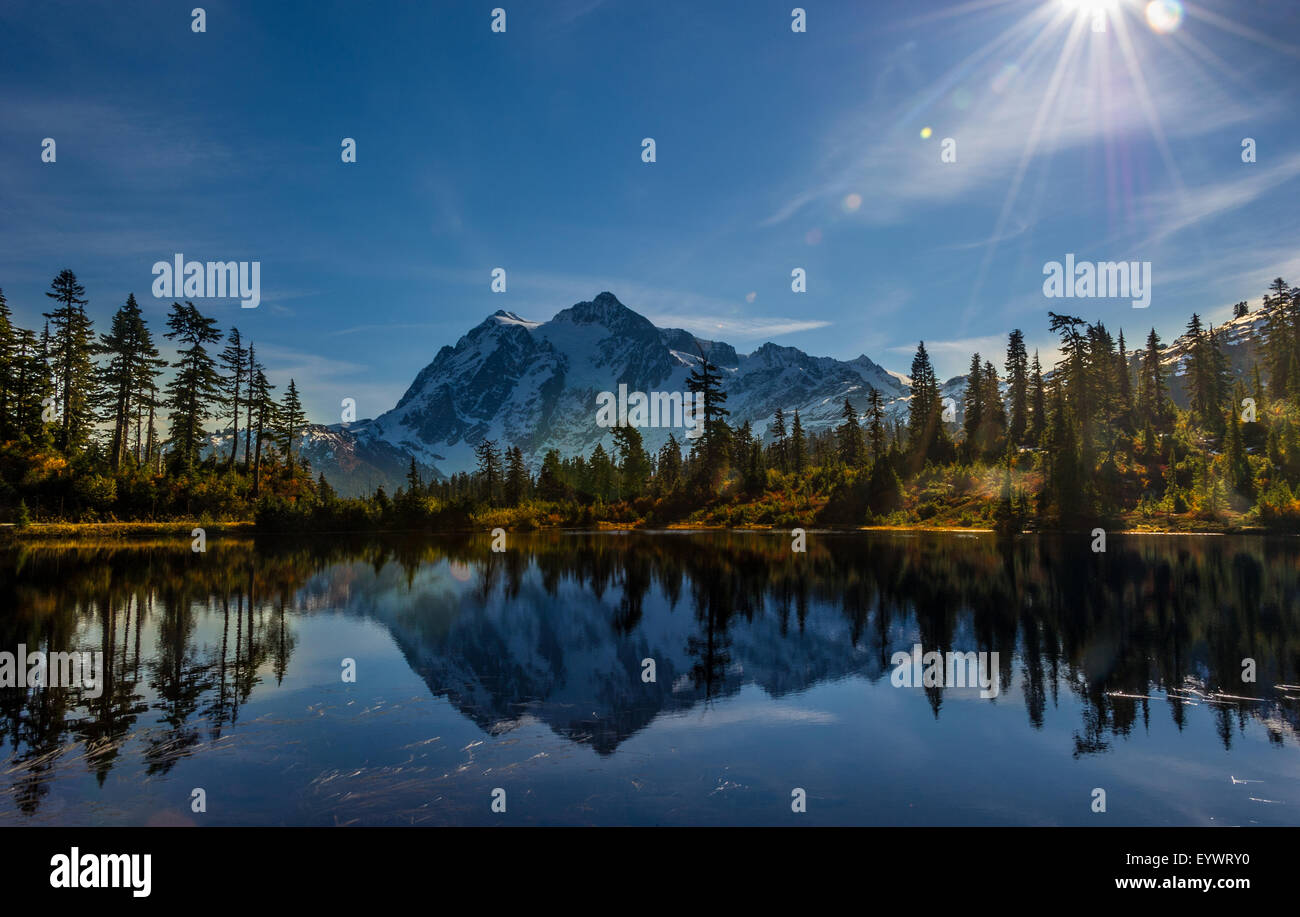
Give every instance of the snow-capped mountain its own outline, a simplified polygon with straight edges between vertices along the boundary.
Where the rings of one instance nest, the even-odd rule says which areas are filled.
[[[420,465],[446,475],[475,468],[474,447],[485,438],[520,448],[531,465],[537,467],[547,449],[556,448],[564,455],[590,454],[598,442],[612,450],[611,430],[597,425],[597,396],[626,384],[628,392],[686,393],[688,375],[703,354],[722,371],[731,423],[748,422],[765,435],[778,407],[790,415],[797,409],[808,432],[839,424],[845,397],[864,412],[871,387],[881,391],[888,412],[903,414],[910,394],[910,379],[882,368],[864,355],[849,361],[810,356],[795,348],[766,343],[750,354],[740,354],[728,343],[700,339],[685,330],[659,328],[607,292],[563,310],[546,322],[529,321],[509,311],[496,312],[434,358],[418,375],[394,408],[372,420],[353,424],[345,431],[357,441],[350,454],[364,456],[373,448],[397,449],[415,457]],[[641,427],[646,448],[655,451],[673,434],[682,442],[685,428]]]
[[[367,493],[382,485],[391,491],[402,483],[412,457],[427,479],[475,469],[475,448],[485,437],[503,446],[518,446],[534,471],[550,447],[566,456],[589,455],[598,442],[613,450],[611,429],[597,425],[597,395],[627,386],[627,392],[687,392],[687,377],[703,353],[722,373],[732,425],[748,422],[765,438],[778,406],[791,418],[796,409],[807,432],[838,426],[845,398],[864,413],[871,388],[880,391],[887,414],[905,422],[912,384],[907,376],[884,369],[865,355],[847,361],[809,355],[796,348],[768,343],[745,355],[726,342],[703,340],[683,329],[659,328],[606,291],[589,302],[579,302],[541,323],[500,310],[469,331],[453,346],[444,346],[420,372],[394,408],[373,419],[326,427],[313,425],[304,430],[296,449],[343,494]],[[1268,319],[1262,309],[1222,324],[1220,340],[1232,371],[1241,377],[1256,358]],[[1173,399],[1185,405],[1181,376],[1190,341],[1184,334],[1161,351]],[[684,427],[641,427],[645,447],[653,453],[672,435],[683,442]],[[955,376],[940,385],[940,398],[954,401],[957,423],[961,423],[966,376]]]
[[[1242,380],[1248,391],[1252,390],[1251,367],[1262,358],[1261,349],[1266,340],[1269,318],[1275,307],[1269,306],[1235,318],[1213,327],[1233,380]],[[1186,388],[1187,362],[1193,344],[1190,333],[1184,333],[1161,350],[1161,364],[1168,382],[1171,398],[1180,406],[1186,408],[1188,404]],[[1207,333],[1211,326],[1204,322],[1204,329]]]

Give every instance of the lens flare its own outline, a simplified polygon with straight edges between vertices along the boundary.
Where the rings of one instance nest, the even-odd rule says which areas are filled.
[[[991,87],[994,92],[1002,95],[1019,74],[1019,68],[1017,64],[1013,62],[1005,65],[991,83]]]
[[[1148,24],[1156,33],[1167,34],[1174,31],[1180,26],[1184,13],[1183,8],[1179,0],[1152,0],[1146,7],[1145,16]]]
[[[843,200],[842,207],[847,212],[855,212],[861,207],[862,201],[861,195],[856,193],[849,193]]]
[[[931,127],[927,126],[920,131],[920,135],[922,139],[929,139],[932,135],[932,131]]]

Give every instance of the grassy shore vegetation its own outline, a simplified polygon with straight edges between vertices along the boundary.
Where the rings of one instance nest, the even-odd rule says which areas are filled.
[[[368,498],[341,498],[292,451],[305,419],[293,381],[277,403],[252,347],[232,329],[218,358],[206,353],[220,332],[189,303],[173,305],[166,335],[182,344],[170,381],[159,391],[162,364],[132,297],[115,315],[110,332],[94,339],[77,279],[65,270],[52,284],[50,322],[40,335],[14,327],[0,297],[0,510],[11,520],[255,520],[259,530],[285,531],[529,529],[553,526],[874,526],[975,527],[1002,530],[1106,527],[1157,530],[1300,530],[1300,293],[1277,278],[1263,299],[1265,339],[1245,372],[1230,373],[1220,333],[1193,314],[1187,326],[1190,345],[1177,367],[1161,364],[1162,343],[1153,328],[1137,351],[1099,322],[1048,312],[1051,330],[1061,338],[1060,361],[1048,371],[1027,352],[1022,331],[1011,331],[1001,371],[978,353],[972,356],[960,421],[944,399],[923,342],[911,362],[912,392],[906,419],[886,417],[878,391],[846,398],[837,428],[808,434],[798,413],[777,408],[767,431],[729,422],[724,373],[703,357],[688,381],[703,403],[701,435],[648,452],[636,427],[614,427],[612,448],[570,457],[549,450],[534,472],[517,446],[485,440],[478,444],[476,471],[425,483],[413,461],[405,484],[390,495],[381,488]],[[209,420],[236,430],[245,417],[242,460],[238,434],[228,452],[199,453]],[[1171,401],[1168,375],[1177,371],[1186,409]],[[169,439],[159,438],[154,411],[168,410]]]

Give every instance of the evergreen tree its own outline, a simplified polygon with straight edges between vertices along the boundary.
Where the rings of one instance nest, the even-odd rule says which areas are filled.
[[[757,437],[747,437],[748,447],[746,459],[743,465],[742,489],[747,493],[753,495],[761,494],[766,486],[766,464],[761,443]]]
[[[938,382],[922,340],[918,347],[911,366],[912,396],[909,403],[908,442],[909,451],[920,460],[932,453],[938,436],[942,419],[942,406],[940,400]]]
[[[141,319],[135,330],[137,336],[134,342],[133,394],[132,399],[135,411],[135,457],[137,464],[147,463],[147,457],[141,452],[144,433],[142,428],[145,415],[149,415],[151,424],[157,409],[162,406],[157,397],[158,381],[162,371],[168,367],[168,361],[160,356],[160,352],[146,323]]]
[[[983,381],[982,364],[979,352],[973,354],[968,374],[964,398],[963,427],[966,443],[966,452],[969,460],[973,460],[979,456],[979,435],[982,422],[983,401],[986,391]]]
[[[1187,327],[1187,335],[1189,339],[1188,396],[1192,412],[1195,418],[1204,425],[1212,406],[1214,389],[1212,360],[1208,351],[1208,341],[1198,314],[1193,313]]]
[[[228,401],[231,419],[231,451],[227,463],[227,472],[234,472],[239,444],[239,427],[241,396],[245,377],[248,372],[248,360],[251,350],[243,346],[242,338],[238,329],[233,326],[227,338],[227,343],[219,356],[220,364],[225,373],[223,385]]]
[[[1143,420],[1152,423],[1158,430],[1163,427],[1168,416],[1168,395],[1161,363],[1161,340],[1153,327],[1148,336],[1140,367],[1138,408]]]
[[[709,361],[704,349],[700,347],[698,364],[690,371],[686,386],[697,398],[702,419],[697,414],[696,425],[703,424],[691,454],[699,459],[698,480],[708,489],[713,489],[726,477],[728,456],[730,448],[730,431],[725,420],[730,412],[724,407],[727,397],[723,388],[721,371]]]
[[[40,440],[45,433],[45,425],[42,419],[42,406],[46,398],[52,395],[45,359],[36,333],[26,329],[15,328],[11,370],[13,381],[11,401],[12,433],[29,441]]]
[[[650,475],[650,462],[643,445],[643,439],[636,427],[629,425],[619,425],[611,429],[618,457],[619,483],[619,496],[624,499],[630,499],[641,495]]]
[[[602,502],[608,502],[614,498],[615,494],[617,471],[615,465],[602,445],[598,443],[593,451],[590,462],[590,487],[594,497]]]
[[[0,292],[0,442],[14,437],[14,403],[16,399],[15,387],[17,374],[16,360],[17,336],[12,323],[12,315],[2,289]]]
[[[849,400],[846,397],[841,414],[843,422],[837,430],[837,434],[839,442],[839,459],[846,467],[853,468],[861,464],[862,460],[863,446],[861,429],[857,414]]]
[[[167,323],[169,330],[164,336],[183,345],[173,366],[177,372],[166,388],[170,415],[173,459],[179,469],[189,471],[197,460],[204,434],[203,424],[211,415],[209,405],[220,397],[219,379],[213,359],[203,345],[221,340],[215,319],[203,316],[192,303],[188,301],[183,305],[174,302]]]
[[[1053,406],[1046,438],[1047,459],[1045,469],[1043,500],[1056,514],[1060,521],[1067,524],[1076,521],[1084,505],[1085,472],[1086,464],[1082,461],[1075,433],[1075,423],[1063,394],[1061,381],[1057,378],[1053,385]]]
[[[163,406],[163,402],[159,399],[156,385],[152,385],[149,390],[148,395],[143,399],[148,411],[146,441],[145,439],[143,464],[156,474],[161,463],[161,452],[159,448],[156,420],[157,409]]]
[[[254,499],[259,496],[260,490],[263,447],[264,441],[269,431],[274,429],[277,422],[278,406],[272,394],[274,386],[270,385],[263,367],[250,360],[251,381],[250,396],[250,407],[256,408],[256,420],[249,423],[249,430],[255,429],[255,441],[252,465]]]
[[[982,420],[979,441],[982,456],[986,458],[996,457],[1002,450],[1001,442],[1006,432],[1006,412],[1001,392],[999,379],[992,361],[985,361],[980,381],[983,391],[981,398],[982,412]]]
[[[880,392],[874,388],[870,388],[868,414],[869,421],[868,430],[868,439],[870,447],[870,457],[873,463],[880,459],[885,450],[884,412],[882,398]]]
[[[138,442],[142,401],[149,387],[153,386],[161,368],[167,362],[160,359],[137,302],[132,293],[114,315],[107,334],[102,335],[98,351],[109,358],[107,364],[101,369],[100,378],[102,417],[113,424],[108,451],[111,467],[116,471],[128,457],[131,428],[134,422]]]
[[[1254,498],[1254,484],[1251,469],[1244,445],[1240,423],[1233,412],[1227,416],[1226,450],[1229,483],[1236,493],[1248,498]]]
[[[506,502],[511,506],[518,506],[528,498],[531,480],[521,449],[517,446],[507,449],[504,485]]]
[[[252,438],[254,427],[254,413],[259,410],[261,401],[269,397],[269,386],[262,389],[259,400],[257,378],[260,373],[265,383],[265,367],[256,359],[254,343],[250,340],[247,350],[247,361],[245,371],[245,377],[247,381],[245,439],[244,461],[245,471],[250,470],[253,464]]]
[[[406,490],[408,495],[418,498],[424,495],[424,487],[413,455],[409,461],[408,471],[406,477],[407,486]]]
[[[1292,390],[1291,364],[1296,344],[1291,318],[1291,297],[1284,279],[1276,278],[1270,288],[1274,293],[1266,293],[1263,300],[1263,310],[1266,316],[1264,353],[1269,375],[1269,395],[1272,400],[1280,402],[1286,400]]]
[[[495,441],[484,438],[476,446],[477,474],[481,500],[489,505],[494,506],[499,504],[499,496],[502,484],[502,461],[500,452]]]
[[[1049,312],[1050,329],[1061,336],[1061,350],[1064,357],[1063,366],[1058,366],[1054,383],[1054,399],[1058,397],[1070,407],[1068,424],[1076,428],[1070,432],[1080,451],[1080,460],[1084,468],[1091,464],[1093,421],[1092,381],[1088,374],[1091,339],[1087,325],[1081,318]],[[1057,410],[1054,404],[1053,415],[1063,416],[1065,411]]]
[[[1029,423],[1026,435],[1029,444],[1036,446],[1040,443],[1046,429],[1046,401],[1045,388],[1038,351],[1034,355],[1030,377],[1029,402]]]
[[[327,508],[333,506],[337,501],[337,495],[334,489],[328,482],[322,471],[318,476],[316,484],[316,489],[318,498],[321,504]]]
[[[550,448],[544,455],[542,465],[537,478],[537,493],[539,498],[546,501],[560,501],[569,498],[569,490],[566,480],[566,476],[558,450]]]
[[[1018,446],[1024,444],[1027,431],[1029,427],[1028,413],[1029,409],[1029,366],[1023,331],[1016,329],[1010,333],[1005,368],[1007,375],[1010,406],[1010,414],[1008,426],[1008,435],[1012,443]]]
[[[804,473],[807,467],[807,447],[806,440],[798,410],[796,409],[793,419],[790,440],[791,467],[794,473],[800,476]]]
[[[1117,395],[1122,429],[1132,432],[1133,399],[1130,364],[1123,332],[1121,328],[1118,343],[1118,360],[1116,370],[1118,389]]]
[[[786,418],[782,407],[777,407],[770,431],[773,437],[773,444],[772,449],[779,471],[788,472],[787,439]]]
[[[295,382],[291,378],[277,413],[280,424],[281,446],[285,458],[290,481],[295,479],[295,464],[293,452],[293,445],[306,423],[306,417]]]
[[[682,471],[682,461],[680,445],[671,432],[667,441],[658,453],[656,476],[664,493],[669,493],[676,489],[681,479]]]
[[[64,269],[52,281],[50,291],[44,294],[59,305],[45,315],[53,329],[46,325],[49,344],[48,357],[54,371],[60,408],[56,444],[66,453],[86,445],[93,421],[92,406],[95,400],[95,374],[92,358],[97,349],[91,322],[85,311],[85,290],[71,270]]]

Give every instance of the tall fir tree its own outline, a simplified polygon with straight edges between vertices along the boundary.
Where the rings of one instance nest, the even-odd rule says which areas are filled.
[[[873,463],[880,459],[885,451],[885,442],[884,413],[882,397],[879,391],[873,387],[870,390],[868,405],[868,441],[870,449],[870,458]]]
[[[108,452],[111,466],[115,470],[122,466],[129,452],[129,434],[138,409],[135,398],[144,368],[152,368],[150,361],[157,356],[156,348],[152,348],[142,314],[133,294],[129,294],[126,303],[113,315],[108,332],[102,335],[98,351],[109,358],[100,373],[102,419],[112,423]]]
[[[1033,359],[1030,373],[1029,392],[1029,417],[1026,435],[1029,444],[1035,446],[1039,445],[1045,432],[1047,424],[1046,393],[1039,354],[1036,349]]]
[[[699,347],[698,360],[687,378],[687,389],[696,395],[697,409],[696,423],[700,433],[691,451],[698,460],[696,480],[706,489],[712,490],[727,476],[730,448],[730,430],[725,419],[730,413],[725,407],[727,396],[722,384],[722,372],[708,358],[704,347]]]
[[[980,353],[973,354],[968,372],[963,407],[963,431],[965,435],[965,448],[968,460],[974,460],[979,456],[980,448],[979,438],[981,426],[983,422],[983,400],[987,390],[983,382],[982,363]]]
[[[256,408],[256,418],[249,426],[250,430],[255,429],[254,453],[252,463],[253,495],[256,499],[260,494],[262,462],[264,441],[277,422],[277,404],[272,394],[274,387],[269,382],[261,365],[250,361],[252,385],[250,392],[251,405]]]
[[[846,397],[841,413],[842,423],[837,431],[839,454],[839,459],[846,467],[853,468],[857,467],[862,463],[863,453],[863,444],[861,427],[857,414],[850,401]]]
[[[215,319],[202,315],[192,302],[186,301],[184,305],[174,302],[167,322],[168,332],[164,335],[182,346],[174,363],[175,374],[166,388],[171,427],[170,437],[174,464],[179,470],[188,471],[197,463],[204,436],[204,423],[212,416],[211,405],[220,398],[220,382],[215,363],[204,345],[220,341],[220,335]]]
[[[239,426],[241,397],[248,368],[249,349],[244,346],[238,327],[233,327],[228,335],[226,345],[219,355],[220,366],[224,372],[222,380],[222,387],[227,398],[231,420],[231,450],[227,462],[227,473],[234,472],[239,446]]]
[[[475,447],[477,469],[481,498],[486,504],[494,506],[498,505],[503,479],[501,454],[495,441],[484,438]]]
[[[262,375],[264,380],[265,367],[256,358],[254,342],[250,340],[247,349],[245,376],[247,381],[246,396],[246,414],[244,460],[245,472],[249,471],[253,464],[252,440],[254,428],[254,415],[260,404],[260,399],[267,397],[269,390],[260,392],[260,398],[257,389],[258,374]]]
[[[506,503],[511,506],[518,506],[528,498],[531,484],[531,479],[520,447],[515,446],[507,450],[504,475],[504,488]]]
[[[306,423],[306,417],[294,379],[290,380],[278,409],[280,426],[281,448],[285,458],[290,481],[294,481],[296,466],[293,449],[294,444]]]
[[[7,303],[3,290],[0,290],[0,442],[13,438],[16,430],[15,417],[15,404],[17,399],[16,382],[18,373],[17,360],[18,334],[12,323],[12,313]]]
[[[788,471],[787,436],[786,416],[782,408],[778,406],[775,412],[773,422],[770,429],[773,438],[772,451],[778,470],[784,473]]]
[[[631,499],[641,495],[650,475],[650,462],[643,445],[643,439],[638,429],[631,425],[618,425],[611,429],[618,458],[619,482],[619,497],[625,499]]]
[[[93,361],[97,348],[92,323],[85,310],[85,290],[71,270],[64,269],[52,281],[50,290],[45,295],[57,303],[53,310],[44,314],[48,320],[49,360],[55,375],[60,410],[57,422],[56,444],[64,451],[72,451],[87,444],[94,420],[93,406],[96,399],[96,376]]]
[[[790,439],[790,458],[792,471],[797,475],[802,475],[807,469],[807,443],[798,409],[796,409],[793,418]]]
[[[1007,375],[1010,412],[1007,431],[1010,439],[1017,446],[1024,444],[1028,426],[1029,396],[1029,362],[1023,332],[1019,329],[1014,329],[1009,336],[1006,362],[1004,367]]]
[[[908,449],[921,462],[932,452],[939,433],[942,416],[938,382],[923,341],[920,341],[911,365],[912,395],[909,404],[908,435]]]

